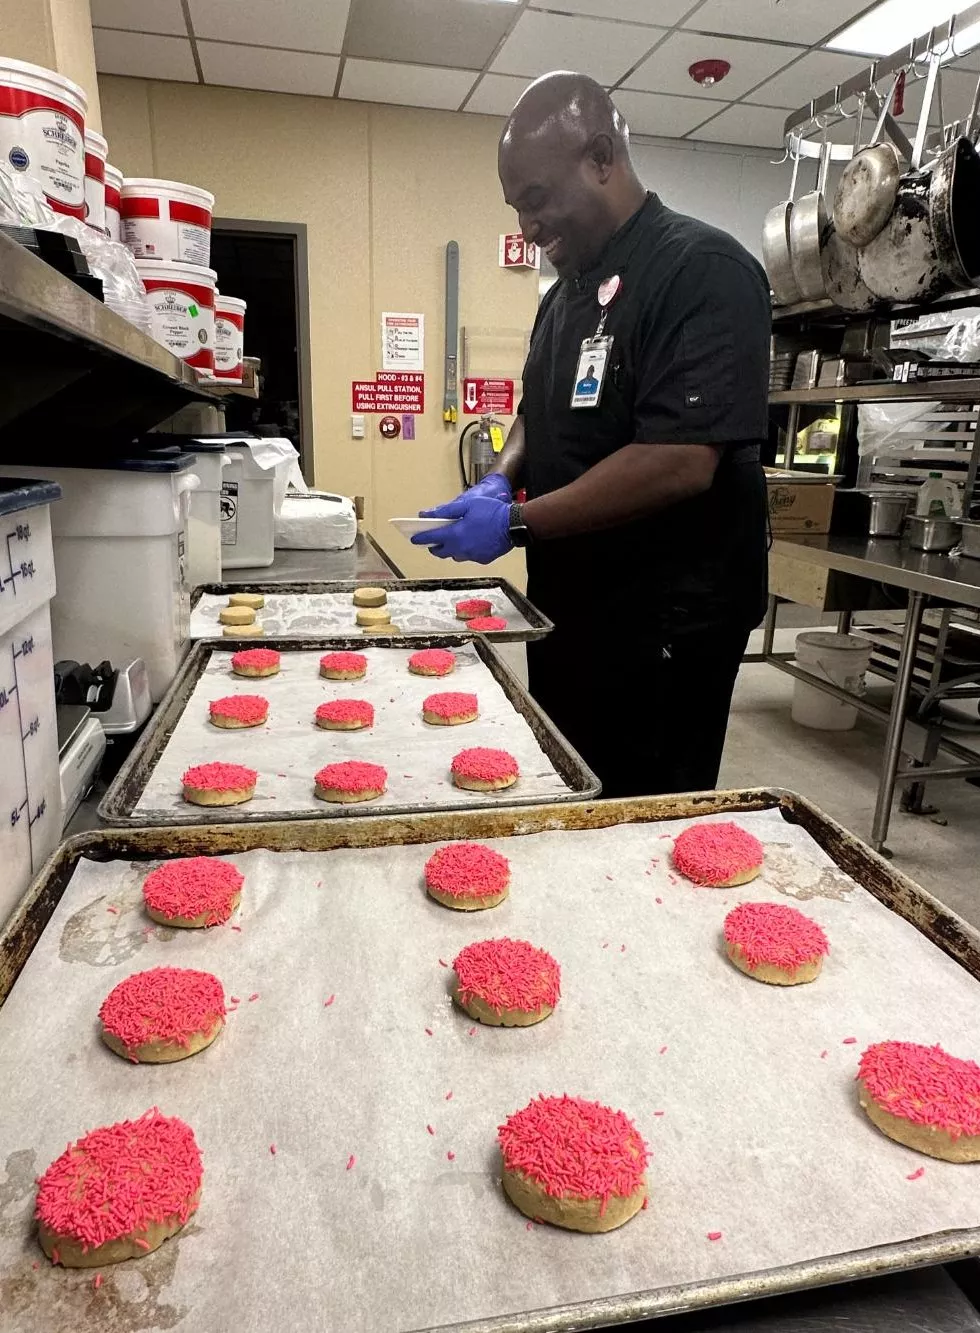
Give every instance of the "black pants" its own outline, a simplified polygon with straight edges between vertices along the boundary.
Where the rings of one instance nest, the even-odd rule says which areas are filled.
[[[556,615],[556,629],[543,640],[528,644],[529,692],[601,780],[603,797],[625,797],[714,789],[718,777],[734,685],[749,633],[744,628],[726,627],[687,634],[668,643],[631,639],[628,629],[614,638],[607,627],[561,629]]]

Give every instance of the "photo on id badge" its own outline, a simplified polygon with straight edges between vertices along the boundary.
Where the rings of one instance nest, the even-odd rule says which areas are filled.
[[[604,339],[583,344],[576,367],[571,402],[571,408],[589,408],[597,406],[600,400],[607,366],[610,339]]]

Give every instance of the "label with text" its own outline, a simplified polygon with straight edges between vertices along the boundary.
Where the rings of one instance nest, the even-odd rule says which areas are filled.
[[[515,383],[513,379],[496,379],[475,377],[463,379],[463,413],[471,415],[497,414],[504,415],[512,415],[514,411]]]
[[[424,410],[424,374],[420,372],[378,372],[374,380],[352,381],[352,412],[359,413],[400,414],[421,414]]]

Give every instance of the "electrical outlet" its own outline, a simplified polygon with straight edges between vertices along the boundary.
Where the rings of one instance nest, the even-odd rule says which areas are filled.
[[[353,439],[363,439],[365,436],[365,418],[363,414],[352,414],[351,421],[351,433]]]

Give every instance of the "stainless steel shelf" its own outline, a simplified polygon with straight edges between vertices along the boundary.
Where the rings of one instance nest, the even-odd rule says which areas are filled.
[[[781,324],[808,316],[827,317],[829,321],[840,323],[851,323],[875,319],[889,320],[911,318],[924,313],[956,309],[980,304],[980,288],[957,290],[936,298],[927,304],[915,303],[882,305],[870,311],[855,312],[842,309],[827,298],[800,302],[793,305],[773,307],[772,316],[774,324]]]
[[[793,389],[774,391],[768,396],[771,405],[824,404],[839,402],[898,402],[933,401],[975,403],[980,402],[980,378],[918,381],[906,384],[887,381],[869,384],[824,387],[809,389]]]

